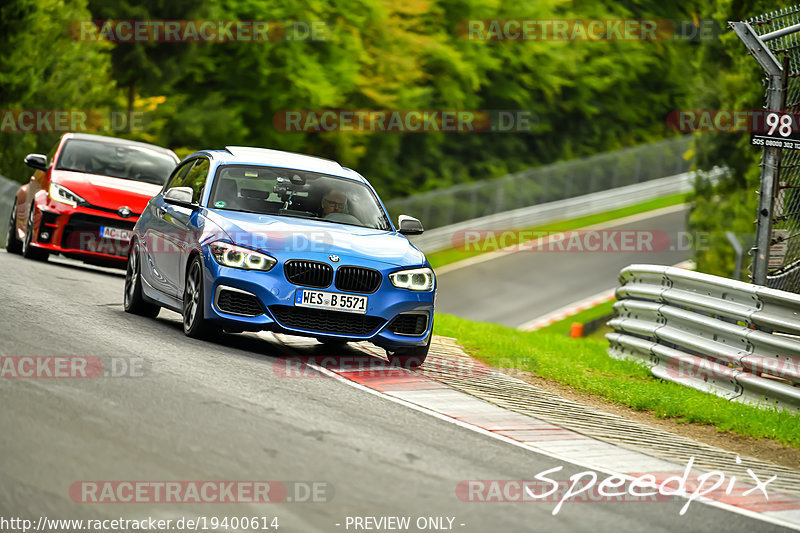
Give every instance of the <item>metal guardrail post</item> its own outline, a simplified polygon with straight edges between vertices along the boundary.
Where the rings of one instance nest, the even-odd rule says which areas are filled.
[[[726,236],[734,249],[736,256],[736,260],[734,274],[733,279],[740,280],[741,276],[741,269],[743,254],[743,247],[734,233],[730,231],[726,231]]]
[[[736,401],[788,410],[800,411],[800,295],[730,279],[659,265],[631,265],[621,271],[614,318],[608,323],[615,331],[606,335],[609,342],[608,352],[611,357],[637,360],[646,364],[654,376]]]

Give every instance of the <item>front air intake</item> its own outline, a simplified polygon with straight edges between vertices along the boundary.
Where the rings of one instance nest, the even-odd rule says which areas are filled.
[[[382,276],[380,272],[376,270],[367,268],[351,266],[342,266],[337,269],[335,285],[337,289],[347,292],[364,293],[374,293],[379,287],[382,280]]]
[[[287,328],[319,333],[333,333],[343,335],[367,336],[371,334],[384,324],[385,320],[380,317],[351,313],[308,308],[277,305],[273,305],[268,308],[279,324]]]
[[[221,288],[218,294],[216,305],[219,310],[225,313],[242,316],[246,316],[251,317],[260,315],[264,313],[264,309],[260,301],[255,295],[243,292]]]
[[[428,322],[428,313],[403,313],[395,317],[389,324],[387,329],[393,333],[400,335],[414,336],[418,336],[423,334],[427,328]]]
[[[287,279],[290,283],[300,286],[315,288],[324,288],[329,287],[333,279],[333,269],[329,264],[314,261],[300,260],[290,260],[285,263],[284,268],[284,272]]]

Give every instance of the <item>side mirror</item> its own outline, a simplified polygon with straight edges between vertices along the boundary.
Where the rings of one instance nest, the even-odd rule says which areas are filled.
[[[47,156],[40,154],[28,154],[24,160],[25,164],[32,168],[43,171],[47,169]]]
[[[195,210],[199,209],[199,205],[192,203],[193,191],[190,187],[174,187],[167,190],[164,194],[164,201],[167,203]]]
[[[398,220],[398,232],[404,235],[418,235],[423,233],[424,229],[422,223],[416,218],[406,215],[399,215]]]

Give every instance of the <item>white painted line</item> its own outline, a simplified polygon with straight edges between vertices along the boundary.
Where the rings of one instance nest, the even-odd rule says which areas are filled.
[[[567,305],[563,307],[517,326],[517,329],[525,331],[534,331],[550,325],[555,322],[565,319],[579,312],[610,300],[615,296],[616,287],[607,289],[587,298]],[[693,270],[696,266],[693,260],[686,260],[671,266],[678,268]]]
[[[533,449],[529,445],[455,419],[421,405],[415,404],[383,392],[372,389],[343,377],[323,367],[318,366],[312,363],[306,363],[312,368],[347,385],[392,402],[412,409],[468,430],[490,437],[529,451],[555,459],[562,462],[614,476],[618,476],[630,481],[636,478],[627,474],[576,459],[562,456],[558,454],[539,449]],[[800,531],[800,522],[792,521],[796,518],[792,515],[775,516],[775,514],[759,513],[707,498],[703,496],[693,501],[714,507],[757,520]],[[690,494],[683,492],[674,495],[689,500]],[[475,402],[488,403],[481,400],[475,398]]]
[[[780,519],[787,520],[794,522],[800,523],[800,510],[787,510],[785,511],[769,511],[764,514]]]
[[[485,253],[459,261],[434,269],[437,277],[451,272],[479,264],[502,257],[506,257],[510,253],[520,253],[522,248],[528,248],[539,247],[548,242],[549,237],[542,237],[490,252]],[[601,230],[669,214],[687,209],[687,204],[679,204],[663,208],[588,226],[578,228],[570,231]]]
[[[551,324],[569,317],[581,311],[602,303],[606,302],[614,298],[616,287],[602,290],[601,292],[565,306],[532,320],[525,322],[516,328],[524,331],[534,331],[550,325]]]
[[[527,442],[529,445],[549,451],[563,453],[571,453],[578,452],[584,454],[588,457],[591,454],[597,452],[605,454],[616,454],[623,450],[626,454],[628,449],[620,448],[619,446],[590,438],[589,440],[583,439],[575,440],[577,439],[551,440],[541,441],[532,440]]]

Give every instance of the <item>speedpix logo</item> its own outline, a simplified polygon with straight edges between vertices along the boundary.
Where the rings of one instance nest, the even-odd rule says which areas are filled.
[[[764,500],[769,500],[767,485],[777,479],[776,474],[765,480],[748,467],[746,471],[755,485],[737,483],[739,478],[716,470],[697,474],[693,469],[695,458],[691,456],[683,472],[665,472],[643,474],[636,477],[616,475],[602,477],[590,470],[571,475],[568,480],[554,479],[550,476],[562,470],[562,465],[537,473],[532,480],[463,480],[456,487],[456,496],[463,502],[493,503],[510,502],[524,503],[539,502],[556,502],[551,515],[557,515],[565,502],[642,502],[665,501],[674,496],[685,497],[686,501],[678,513],[683,516],[694,501],[704,497],[737,495],[743,497],[754,494],[753,498],[763,496]],[[737,456],[736,463],[741,465],[741,459]]]

